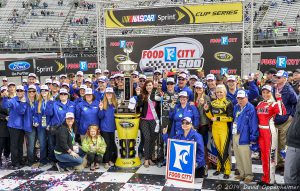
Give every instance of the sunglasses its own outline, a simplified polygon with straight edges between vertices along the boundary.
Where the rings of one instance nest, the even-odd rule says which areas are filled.
[[[178,78],[179,81],[184,81],[186,79],[182,78]]]
[[[28,93],[36,93],[36,91],[28,91]]]
[[[25,92],[22,90],[16,90],[16,92]]]
[[[59,95],[64,95],[64,96],[69,94],[65,93],[62,93]]]
[[[50,90],[41,90],[41,92],[48,92]]]
[[[139,76],[133,75],[132,74],[132,78],[137,78]]]
[[[145,80],[139,80],[139,82],[145,82]]]
[[[2,93],[6,91],[8,90],[4,90],[2,91],[0,92]]]
[[[182,124],[183,125],[190,125],[190,123],[188,122],[183,121]]]

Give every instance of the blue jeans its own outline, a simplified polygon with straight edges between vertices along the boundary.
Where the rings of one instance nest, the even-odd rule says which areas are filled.
[[[47,145],[47,138],[48,140],[47,132],[45,128],[39,127],[41,128],[37,128],[38,138],[40,146],[40,163],[45,164],[49,163],[48,162],[47,155],[48,150]]]
[[[56,136],[54,135],[52,135],[48,132],[50,131],[47,131],[48,137],[48,153],[49,151],[48,156],[49,160],[53,162],[57,162],[57,160],[54,154],[54,152],[56,141]]]
[[[81,148],[78,154],[79,156],[80,157],[76,158],[67,153],[60,154],[56,154],[55,152],[55,156],[58,161],[59,161],[58,163],[61,168],[74,167],[79,165],[82,164],[83,160],[82,156],[83,157],[85,154],[85,153],[81,151]]]
[[[36,133],[36,127],[32,127],[32,131],[30,132],[25,132],[25,135],[28,143],[27,144],[27,155],[29,164],[32,163],[34,163],[35,159],[35,155],[34,151],[35,149]]]

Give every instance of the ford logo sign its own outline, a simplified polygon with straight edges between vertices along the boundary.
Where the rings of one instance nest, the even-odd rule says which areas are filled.
[[[9,69],[13,71],[24,71],[30,68],[31,66],[31,64],[27,62],[23,61],[18,61],[16,62],[10,63],[8,66]]]

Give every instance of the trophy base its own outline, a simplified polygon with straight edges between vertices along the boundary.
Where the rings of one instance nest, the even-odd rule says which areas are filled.
[[[115,161],[115,166],[122,168],[133,168],[140,167],[141,165],[141,161],[139,157],[134,157],[136,158],[127,159],[117,158],[116,163]]]

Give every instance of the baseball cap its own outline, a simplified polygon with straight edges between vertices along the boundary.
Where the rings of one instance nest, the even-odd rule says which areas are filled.
[[[9,82],[8,85],[8,87],[12,85],[15,86],[17,85],[13,82]]]
[[[85,85],[81,85],[79,89],[87,89],[87,86]]]
[[[196,75],[192,75],[191,74],[190,79],[193,79],[198,80],[198,77]]]
[[[52,83],[52,80],[50,79],[46,79],[45,82],[45,84]]]
[[[63,77],[67,78],[67,75],[65,74],[61,74],[59,78],[63,78]]]
[[[36,86],[34,85],[29,85],[28,89],[32,89],[36,90]]]
[[[107,70],[104,70],[104,73],[109,73],[109,70],[105,69]]]
[[[111,78],[109,79],[114,79],[116,77],[113,75],[109,77]]]
[[[178,78],[182,78],[187,79],[187,74],[183,73],[181,73],[178,77]]]
[[[236,81],[236,77],[234,75],[230,75],[227,79],[227,81]]]
[[[27,79],[23,79],[22,82],[23,83],[27,83],[28,82]]]
[[[65,88],[61,88],[59,92],[61,95],[63,93],[68,94],[68,92]]]
[[[114,92],[113,88],[109,87],[107,87],[105,91],[107,93],[114,93]]]
[[[58,81],[53,81],[52,84],[57,84],[55,85],[60,86],[60,82]]]
[[[181,91],[178,96],[180,97],[184,96],[182,97],[188,97],[188,95],[186,91]]]
[[[209,74],[206,76],[206,80],[216,80],[216,78],[213,74]]]
[[[128,109],[134,109],[136,105],[136,101],[134,97],[130,98],[128,106]]]
[[[38,80],[36,80],[35,84],[40,85],[40,81]]]
[[[67,112],[66,115],[66,119],[69,118],[75,118],[74,115],[75,114],[71,112]]]
[[[192,123],[192,119],[189,117],[185,117],[180,121],[184,121],[184,120],[188,122],[188,123]]]
[[[28,76],[28,77],[32,77],[36,78],[36,74],[32,73],[31,72]]]
[[[24,91],[25,90],[24,87],[25,86],[19,85],[16,87],[16,90],[23,90]]]
[[[138,71],[134,71],[130,74],[133,75],[137,75],[138,77],[139,73]]]
[[[93,93],[92,89],[90,88],[86,88],[85,91],[85,95],[92,95]]]
[[[202,70],[204,69],[200,68],[195,71],[199,72],[204,71]]]
[[[98,78],[98,82],[105,82],[103,83],[107,82],[107,80],[106,76],[102,76]]]
[[[63,83],[62,86],[63,88],[63,86],[67,86],[69,89],[69,84],[67,83]]]
[[[82,71],[77,71],[76,76],[84,76]]]
[[[288,73],[287,72],[283,70],[279,70],[276,74],[277,77],[281,77],[288,78]]]
[[[162,71],[158,70],[156,70],[155,69],[154,74],[157,73],[162,74]]]
[[[101,74],[102,73],[101,69],[96,69],[95,72],[95,74],[100,73]]]
[[[264,85],[262,88],[262,90],[268,90],[268,91],[272,92],[272,87],[269,85]]]
[[[175,84],[175,82],[174,78],[167,78],[167,83],[171,83]]]
[[[145,79],[146,81],[147,77],[143,74],[140,74],[139,77],[139,79]]]
[[[7,77],[5,77],[1,80],[4,81],[8,81]]]
[[[42,85],[41,88],[41,90],[49,90],[48,86],[46,85]]]
[[[248,95],[246,91],[244,90],[239,90],[237,93],[237,98],[243,98],[248,97]]]
[[[6,86],[2,86],[0,91],[2,92],[3,90],[7,90],[8,88]]]
[[[201,82],[196,82],[195,84],[195,88],[199,87],[197,88],[203,88],[203,83]]]
[[[88,83],[92,83],[92,79],[91,78],[87,78],[86,80],[85,78],[85,83],[90,82]]]

